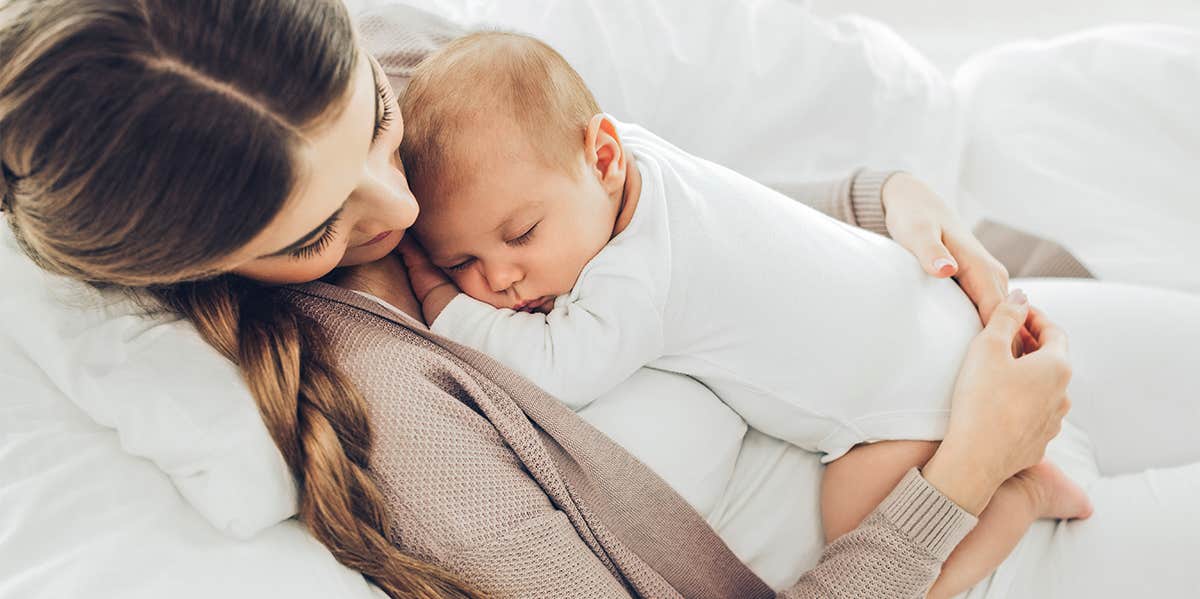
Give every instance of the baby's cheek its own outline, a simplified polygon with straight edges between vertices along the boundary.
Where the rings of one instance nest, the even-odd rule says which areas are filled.
[[[469,269],[467,272],[455,273],[450,276],[462,292],[473,298],[499,308],[511,307],[508,303],[508,299],[505,295],[494,293],[487,284],[485,278]]]

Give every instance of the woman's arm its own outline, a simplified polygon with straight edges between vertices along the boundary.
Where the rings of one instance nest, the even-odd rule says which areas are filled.
[[[1022,293],[1014,292],[1008,301],[1000,303],[988,325],[972,344],[955,387],[948,433],[935,454],[920,472],[913,468],[885,500],[858,527],[827,546],[820,563],[780,596],[789,599],[827,597],[922,598],[939,573],[943,561],[971,528],[996,489],[1006,479],[1041,460],[1047,443],[1057,434],[1069,405],[1065,391],[1070,378],[1064,333],[1028,304]],[[1013,343],[1026,327],[1032,336],[1015,358]]]
[[[832,180],[774,185],[773,189],[842,222],[860,227],[884,236],[889,236],[885,221],[882,193],[884,185],[895,172],[858,169],[846,177]]]
[[[809,599],[837,597],[869,597],[873,599],[892,599],[922,598],[939,574],[942,564],[951,552],[976,523],[976,517],[954,503],[913,469],[905,477],[882,503],[855,529],[833,541],[825,550],[818,566],[803,575],[796,584],[778,595],[779,599]]]

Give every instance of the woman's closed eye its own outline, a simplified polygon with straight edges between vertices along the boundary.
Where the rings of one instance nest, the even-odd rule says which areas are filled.
[[[380,83],[376,84],[376,91],[378,95],[381,108],[381,113],[375,127],[372,138],[372,144],[389,128],[394,118],[394,104],[391,99],[391,93],[388,87],[385,83],[387,79],[380,79]]]
[[[324,251],[329,244],[336,236],[336,231],[335,226],[337,222],[336,219],[327,225],[319,238],[315,241],[309,244],[288,252],[288,256],[298,261],[307,259],[317,255]]]
[[[383,132],[387,131],[394,119],[394,109],[389,88],[383,82],[387,80],[381,78],[380,83],[375,86],[381,111],[372,135],[372,145],[376,142]],[[336,235],[335,220],[329,223],[324,230],[320,238],[312,243],[288,252],[288,256],[298,261],[309,259],[322,253]]]

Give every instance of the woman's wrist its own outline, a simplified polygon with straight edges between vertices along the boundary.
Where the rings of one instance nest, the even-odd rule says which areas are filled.
[[[892,177],[903,173],[899,171],[875,171],[863,169],[856,173],[851,184],[850,193],[850,204],[855,224],[861,228],[887,237],[890,236],[886,226],[886,210],[883,191],[885,186]]]
[[[1005,478],[997,475],[985,464],[972,458],[969,452],[960,450],[944,442],[921,470],[922,477],[931,485],[953,502],[972,514],[978,516],[988,504],[992,496]]]

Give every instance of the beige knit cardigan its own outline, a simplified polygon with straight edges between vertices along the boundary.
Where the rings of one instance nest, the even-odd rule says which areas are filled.
[[[320,282],[285,290],[290,300],[325,329],[334,357],[366,399],[374,437],[369,466],[386,499],[390,540],[407,552],[457,573],[491,596],[521,598],[813,598],[817,597],[922,598],[948,555],[977,520],[938,492],[913,469],[862,526],[829,544],[818,566],[778,595],[739,561],[699,514],[654,473],[551,396],[487,356],[429,332],[421,323],[350,291]]]

